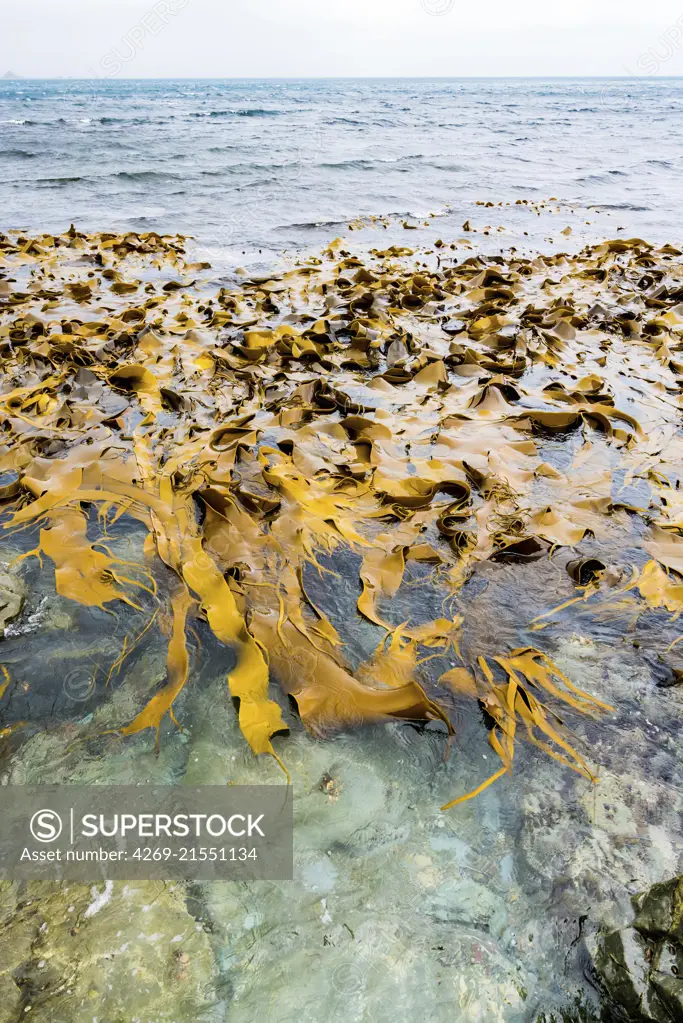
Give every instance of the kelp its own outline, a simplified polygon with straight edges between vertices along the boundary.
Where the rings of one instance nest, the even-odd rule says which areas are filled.
[[[120,731],[124,736],[159,728],[188,682],[190,622],[200,616],[236,659],[227,679],[243,735],[254,753],[276,755],[272,740],[288,727],[271,685],[277,681],[314,735],[383,721],[440,721],[452,736],[449,707],[462,698],[482,707],[501,768],[466,799],[512,768],[518,734],[589,780],[595,775],[573,746],[559,711],[596,715],[608,707],[576,687],[537,649],[495,650],[495,622],[490,623],[492,650],[462,654],[469,613],[462,588],[481,565],[514,566],[570,549],[565,578],[577,590],[560,608],[627,598],[639,608],[683,609],[683,506],[679,486],[683,321],[683,264],[679,250],[630,239],[589,247],[576,255],[451,257],[442,242],[434,252],[397,248],[352,254],[339,239],[321,253],[270,276],[237,272],[217,284],[207,264],[188,263],[183,237],[136,233],[84,235],[73,227],[61,236],[0,235],[0,357],[2,361],[0,487],[6,531],[39,525],[38,546],[27,555],[51,561],[60,595],[111,612],[122,602],[145,619],[138,638],[160,625],[168,635],[167,681]],[[311,571],[324,578],[344,550],[358,566],[357,615],[382,635],[371,658],[354,666],[342,636],[306,590]],[[642,521],[642,562],[623,566],[627,581],[615,593],[605,562],[580,550],[587,538],[599,543],[635,517]],[[397,622],[393,602],[418,571],[443,594],[444,616],[428,619],[416,597],[413,620]],[[147,530],[145,565],[118,559],[106,531],[121,518],[130,518]],[[614,491],[638,483],[648,490],[637,505]],[[549,608],[528,626],[547,629],[560,609]],[[119,670],[136,641],[126,644],[113,669]]]
[[[607,711],[613,708],[576,688],[545,654],[533,648],[513,650],[508,657],[496,657],[495,662],[507,676],[504,683],[496,683],[491,667],[484,656],[479,658],[479,673],[475,680],[471,675],[465,684],[465,691],[476,692],[485,711],[495,723],[489,734],[489,743],[502,762],[502,767],[473,791],[446,804],[441,810],[447,810],[478,795],[504,774],[511,771],[517,727],[521,723],[526,731],[526,738],[550,756],[592,781],[597,780],[584,760],[562,734],[562,723],[557,713],[544,706],[538,695],[549,696],[557,702],[594,716],[598,711]],[[462,669],[455,669],[456,675],[450,672],[443,679],[450,684],[457,679],[461,692],[463,686]]]

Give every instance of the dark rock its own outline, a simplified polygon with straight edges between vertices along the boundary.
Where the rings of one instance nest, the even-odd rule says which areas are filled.
[[[645,893],[635,896],[632,901],[636,914],[633,927],[647,936],[655,939],[668,937],[680,944],[683,943],[683,878],[675,878],[669,881],[655,885]]]
[[[605,998],[604,1013],[606,1019],[631,1023],[678,1023],[683,1020],[683,878],[674,878],[632,898],[635,917],[630,927],[601,933],[592,952],[592,964]]]
[[[641,1020],[650,1019],[642,1011],[647,995],[649,969],[648,960],[649,950],[646,942],[634,929],[630,928],[621,931],[614,931],[603,936],[598,955],[594,962],[601,984],[612,1002],[620,1009],[625,1020]]]

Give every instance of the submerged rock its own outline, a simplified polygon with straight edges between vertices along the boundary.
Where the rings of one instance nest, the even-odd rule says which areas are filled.
[[[429,903],[429,911],[435,920],[450,923],[462,923],[474,926],[497,936],[502,934],[507,923],[507,915],[503,899],[486,886],[470,880],[464,880],[459,882],[447,881],[436,890]]]
[[[632,899],[636,915],[631,927],[604,933],[598,938],[592,951],[593,965],[607,1000],[606,1017],[630,1023],[674,1023],[683,1019],[683,876],[656,885]]]
[[[206,933],[186,909],[184,887],[156,882],[116,883],[107,880],[96,886],[35,882],[21,886],[4,884],[0,888],[0,991],[4,1020],[30,1019],[38,1023],[110,1021],[191,1019],[212,1021],[216,998],[213,985],[214,964]]]
[[[26,595],[26,589],[21,577],[12,570],[6,562],[0,562],[0,636],[4,635],[5,626],[19,615],[23,607]]]

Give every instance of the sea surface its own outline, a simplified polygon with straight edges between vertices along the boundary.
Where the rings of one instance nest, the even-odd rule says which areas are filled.
[[[111,78],[102,80],[0,81],[0,228],[58,231],[75,222],[80,228],[176,231],[193,235],[205,254],[228,263],[319,246],[354,227],[360,241],[376,244],[375,234],[405,241],[404,222],[418,229],[412,244],[457,239],[466,220],[490,251],[517,246],[547,249],[624,232],[660,242],[682,240],[681,179],[683,157],[677,129],[683,110],[683,79],[645,78],[604,79],[126,80]],[[503,203],[493,209],[475,206],[477,202]]]

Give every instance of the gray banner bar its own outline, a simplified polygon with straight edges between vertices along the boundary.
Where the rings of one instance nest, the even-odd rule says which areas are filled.
[[[291,786],[40,786],[0,786],[0,880],[71,880],[75,881],[126,880],[287,880],[293,877],[293,802]]]

